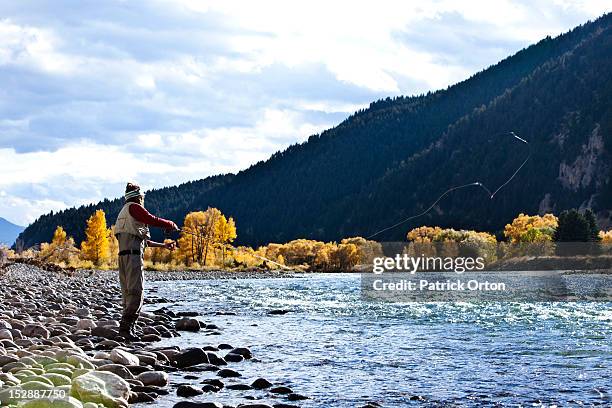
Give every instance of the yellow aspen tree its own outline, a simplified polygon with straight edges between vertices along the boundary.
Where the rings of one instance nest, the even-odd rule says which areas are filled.
[[[509,239],[512,243],[527,242],[532,242],[551,241],[554,231],[558,225],[558,219],[552,214],[546,214],[543,216],[531,216],[521,213],[514,219],[512,223],[505,226],[504,233],[505,237]]]
[[[189,265],[196,262],[201,263],[204,255],[204,238],[200,233],[201,230],[206,221],[206,216],[203,211],[188,213],[185,217],[181,235],[178,240],[179,252],[184,259],[186,264]]]
[[[65,231],[61,226],[57,226],[50,243],[42,243],[41,246],[40,256],[42,260],[48,260],[52,262],[56,261],[58,257],[57,252],[63,249],[66,243],[67,236]]]
[[[86,240],[81,243],[81,248],[84,259],[92,261],[97,267],[102,265],[109,259],[109,242],[107,225],[104,211],[100,209],[95,212],[87,221],[86,232]]]
[[[65,245],[67,239],[67,235],[65,231],[61,226],[57,226],[57,227],[54,233],[51,244],[55,246],[55,247],[59,247]]]
[[[205,220],[204,224],[200,228],[200,232],[203,238],[204,242],[204,258],[203,256],[204,265],[206,265],[208,259],[209,253],[210,248],[215,246],[218,242],[218,223],[223,215],[219,209],[209,207],[205,212]]]
[[[216,242],[220,245],[222,253],[222,258],[223,266],[225,266],[225,262],[226,246],[232,243],[237,236],[235,223],[232,217],[228,219],[223,215],[221,215],[217,223],[216,230]]]

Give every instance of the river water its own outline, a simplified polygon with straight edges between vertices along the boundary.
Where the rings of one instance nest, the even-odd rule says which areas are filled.
[[[251,383],[257,376],[288,386],[295,392],[312,398],[294,403],[303,407],[356,407],[374,401],[385,407],[421,406],[588,406],[595,405],[612,406],[612,302],[546,302],[528,303],[494,302],[387,303],[362,299],[359,274],[311,274],[289,278],[149,282],[148,289],[155,288],[156,294],[174,300],[167,306],[176,311],[199,311],[203,320],[222,327],[222,336],[207,336],[203,333],[185,333],[181,338],[165,339],[163,344],[175,344],[185,347],[224,344],[250,347],[256,360],[229,365],[241,373],[244,377],[226,383]],[[239,391],[223,389],[220,393],[195,397],[192,401],[216,401],[232,405],[247,402],[251,399],[270,404],[288,402],[282,397],[275,398],[265,391]],[[214,373],[197,373],[200,380],[184,380],[184,373],[172,374],[172,382],[198,384],[202,378],[216,378]],[[160,406],[170,406],[181,399],[173,394],[158,401]],[[289,313],[282,315],[268,315],[271,309],[287,309]],[[235,312],[235,316],[215,316],[219,310]]]

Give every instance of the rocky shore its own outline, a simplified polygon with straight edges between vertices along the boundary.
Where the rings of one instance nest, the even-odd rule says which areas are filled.
[[[118,333],[121,305],[116,272],[92,271],[74,271],[69,274],[42,270],[30,265],[12,264],[0,272],[0,406],[35,408],[49,407],[70,408],[121,408],[133,404],[149,402],[159,406],[173,406],[177,408],[212,408],[231,407],[215,401],[216,393],[256,390],[273,404],[257,402],[258,397],[251,397],[235,406],[242,408],[296,408],[295,401],[308,399],[283,385],[261,377],[247,383],[240,382],[240,365],[254,357],[248,348],[223,343],[195,345],[184,349],[174,346],[158,346],[161,340],[180,336],[180,331],[201,332],[219,340],[220,330],[213,322],[205,322],[196,311],[178,312],[162,307],[141,314],[137,329],[140,342],[127,343]],[[266,277],[260,273],[193,272],[148,272],[147,280]],[[174,383],[169,379],[184,371],[184,378],[197,379],[199,373],[215,373],[215,379],[208,375],[196,386],[191,383]],[[180,400],[169,405],[163,397],[173,393]],[[162,303],[164,299],[148,297],[148,303]]]

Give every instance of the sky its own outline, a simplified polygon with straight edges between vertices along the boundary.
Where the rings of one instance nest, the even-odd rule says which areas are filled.
[[[355,111],[382,97],[412,95],[447,87],[549,35],[555,36],[612,10],[609,1],[590,0],[480,1],[328,1],[205,1],[187,0],[165,1],[39,1],[17,0],[0,2],[0,216],[23,226],[50,211],[121,196],[127,181],[135,181],[147,189],[172,185],[216,174],[238,171],[274,153],[335,125]]]

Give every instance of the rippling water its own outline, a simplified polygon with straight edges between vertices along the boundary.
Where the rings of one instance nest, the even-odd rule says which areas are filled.
[[[189,333],[178,339],[163,340],[168,344],[187,346],[201,346],[223,342],[251,348],[258,361],[247,361],[229,366],[244,374],[237,382],[249,383],[259,376],[291,387],[293,391],[313,398],[296,404],[305,407],[353,407],[376,401],[385,407],[414,406],[528,406],[612,405],[612,303],[565,302],[551,303],[385,303],[362,300],[360,296],[360,275],[336,274],[289,278],[159,282],[150,282],[147,287],[157,289],[157,294],[174,300],[172,310],[196,310],[205,315],[204,319],[223,328],[221,336],[206,336],[202,333]],[[287,402],[261,391],[234,391],[225,389],[218,393],[194,398],[198,401],[217,401],[235,405],[253,397],[267,403]],[[270,309],[290,309],[290,313],[283,315],[267,315]],[[237,316],[213,316],[219,310],[236,312]],[[174,376],[174,382],[199,384],[182,378],[183,373]],[[165,406],[180,398],[173,396],[160,402]],[[214,373],[197,373],[203,378],[214,378]]]

